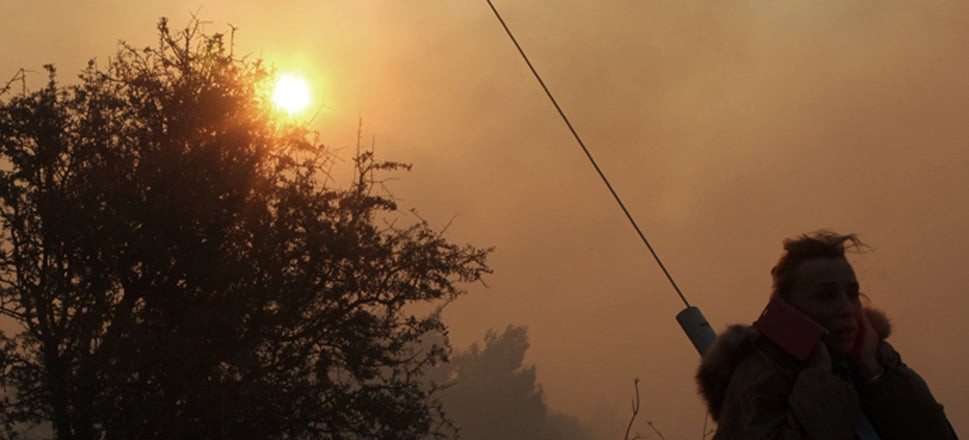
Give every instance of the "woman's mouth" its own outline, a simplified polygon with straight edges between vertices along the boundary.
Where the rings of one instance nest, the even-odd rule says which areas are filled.
[[[854,326],[846,326],[836,329],[828,336],[832,339],[834,339],[840,342],[849,343],[853,343],[858,329]]]

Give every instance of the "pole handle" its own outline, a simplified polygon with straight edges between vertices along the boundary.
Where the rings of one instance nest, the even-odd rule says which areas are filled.
[[[709,347],[715,340],[717,335],[699,309],[693,305],[684,309],[677,314],[676,318],[682,328],[701,356],[702,356]]]

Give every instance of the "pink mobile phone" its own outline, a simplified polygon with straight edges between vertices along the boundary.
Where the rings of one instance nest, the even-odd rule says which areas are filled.
[[[801,361],[805,361],[820,340],[824,337],[827,332],[824,328],[795,308],[779,298],[775,298],[770,301],[753,326],[764,335]]]

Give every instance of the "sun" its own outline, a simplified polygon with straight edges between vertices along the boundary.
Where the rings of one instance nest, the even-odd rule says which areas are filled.
[[[310,105],[310,90],[308,84],[302,77],[297,75],[287,74],[279,77],[274,88],[272,96],[272,100],[276,106],[291,115],[295,115],[305,110]]]

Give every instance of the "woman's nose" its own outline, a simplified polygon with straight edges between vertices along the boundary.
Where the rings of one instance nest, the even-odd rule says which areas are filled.
[[[857,310],[858,306],[849,293],[847,289],[842,289],[838,296],[838,310],[839,314],[848,315],[854,315]]]

